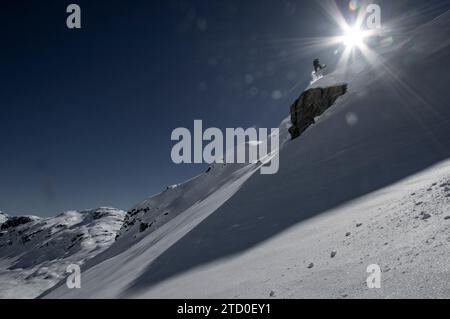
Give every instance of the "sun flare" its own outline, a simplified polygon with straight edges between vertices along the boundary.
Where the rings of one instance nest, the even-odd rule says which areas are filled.
[[[348,48],[360,47],[363,43],[363,40],[365,36],[363,31],[358,28],[354,27],[355,28],[349,28],[346,31],[345,35],[341,37],[341,40],[344,45]]]

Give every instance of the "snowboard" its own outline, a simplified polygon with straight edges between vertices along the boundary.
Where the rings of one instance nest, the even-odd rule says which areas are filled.
[[[323,65],[322,69],[321,69],[316,72],[317,71],[312,71],[312,79],[311,84],[312,84],[317,81],[324,77],[324,72],[327,68],[327,65]]]

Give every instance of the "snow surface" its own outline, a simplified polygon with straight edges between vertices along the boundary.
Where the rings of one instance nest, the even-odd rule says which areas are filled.
[[[8,215],[0,211],[0,226],[8,219]]]
[[[116,243],[103,253],[86,263],[82,273],[82,289],[68,290],[62,282],[42,296],[49,298],[262,298],[271,296],[282,298],[305,298],[316,297],[347,298],[449,297],[450,161],[450,143],[449,72],[442,72],[442,62],[450,59],[450,13],[448,12],[403,38],[395,40],[396,45],[380,53],[379,59],[371,64],[361,57],[346,69],[342,68],[313,83],[313,87],[349,83],[349,91],[299,139],[290,142],[287,134],[288,118],[281,125],[280,172],[275,175],[259,175],[257,166],[237,167],[216,165],[207,173],[142,203],[131,211]],[[371,290],[366,287],[367,267],[371,264],[379,264],[383,271],[382,289]],[[141,222],[150,226],[141,228]]]
[[[123,223],[125,212],[111,208],[101,208],[93,210],[80,212],[76,211],[69,211],[52,218],[43,219],[36,217],[30,217],[29,222],[16,226],[6,228],[4,223],[0,222],[0,298],[35,298],[43,292],[53,286],[66,275],[67,266],[71,264],[82,264],[87,260],[100,253],[112,244],[116,235]],[[5,221],[16,218],[5,216]]]
[[[88,270],[83,277],[87,284],[80,290],[69,291],[61,287],[46,297],[70,298],[80,297],[193,298],[268,298],[273,291],[277,298],[374,298],[420,297],[449,298],[450,283],[446,280],[450,274],[448,248],[450,242],[450,206],[450,161],[446,161],[421,173],[381,190],[348,203],[290,228],[276,236],[244,252],[203,265],[169,278],[154,286],[147,281],[149,276],[164,276],[168,266],[170,273],[204,254],[212,254],[206,248],[213,249],[201,233],[184,240],[172,253],[158,268],[149,268],[147,259],[153,260],[157,248],[148,241],[116,258]],[[369,290],[366,285],[366,267],[371,264],[379,264],[383,271],[382,290]],[[241,233],[253,233],[261,221],[255,220],[256,226],[224,223],[226,230],[233,227]],[[145,275],[135,282],[136,274]],[[430,214],[430,218],[426,220],[422,212]],[[308,269],[309,263],[314,263],[313,269]],[[336,251],[336,257],[331,258],[332,251]],[[109,279],[111,284],[103,286]]]

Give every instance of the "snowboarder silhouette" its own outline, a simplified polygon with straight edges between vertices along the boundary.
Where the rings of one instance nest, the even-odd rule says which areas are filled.
[[[315,58],[317,59],[314,59],[313,64],[315,73],[318,74],[318,71],[320,71],[326,68],[327,66],[328,65],[323,65],[320,63],[320,59],[319,58]]]

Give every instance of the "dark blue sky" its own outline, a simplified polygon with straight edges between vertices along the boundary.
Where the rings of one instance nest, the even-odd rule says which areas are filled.
[[[80,1],[32,1],[11,0],[0,3],[0,209],[11,214],[35,214],[47,216],[66,210],[111,206],[126,209],[169,185],[188,179],[204,169],[202,165],[174,165],[170,158],[172,130],[178,127],[192,127],[194,119],[202,119],[206,127],[276,127],[288,113],[290,104],[310,80],[312,58],[319,56],[333,68],[338,58],[332,53],[336,48],[315,52],[302,47],[302,41],[296,39],[336,35],[340,32],[315,1],[241,0]],[[383,22],[404,14],[420,13],[419,17],[408,21],[414,23],[427,20],[448,8],[449,1],[396,0],[377,2],[382,5]],[[71,3],[80,4],[82,11],[82,30],[66,29],[66,6]],[[348,1],[337,1],[349,18]]]

